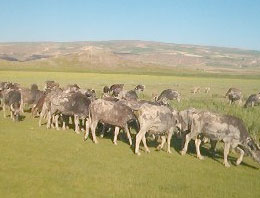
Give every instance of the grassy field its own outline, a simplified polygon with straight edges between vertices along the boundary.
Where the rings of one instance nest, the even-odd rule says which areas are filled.
[[[98,145],[93,144],[91,140],[83,142],[83,134],[77,136],[72,129],[65,131],[48,130],[43,126],[39,128],[37,118],[32,119],[29,113],[25,114],[25,119],[17,124],[8,119],[4,119],[2,111],[0,111],[0,197],[229,197],[260,197],[260,166],[249,157],[245,157],[243,163],[239,166],[233,165],[228,169],[223,166],[223,144],[219,145],[216,158],[212,158],[208,151],[208,145],[203,145],[202,152],[206,157],[202,162],[196,158],[193,146],[191,144],[189,154],[185,156],[179,156],[178,140],[173,139],[172,150],[174,154],[168,154],[163,151],[159,152],[155,151],[155,142],[148,142],[152,152],[148,155],[143,152],[140,157],[134,155],[132,150],[125,141],[119,141],[117,146],[113,145],[110,136],[100,140]],[[166,88],[173,88],[179,90],[182,96],[182,103],[172,102],[172,106],[179,110],[192,107],[235,115],[243,119],[251,133],[260,136],[260,107],[244,109],[237,105],[228,105],[226,100],[223,96],[229,87],[241,88],[246,98],[250,93],[256,93],[260,91],[260,79],[248,78],[216,78],[212,77],[147,75],[121,74],[78,73],[56,72],[34,72],[0,71],[0,81],[14,81],[28,87],[33,83],[38,83],[42,88],[44,80],[56,80],[62,85],[77,83],[84,88],[94,88],[100,93],[103,86],[115,83],[125,83],[127,89],[131,89],[137,84],[146,84],[146,90],[141,97],[146,99]],[[209,94],[201,93],[193,96],[190,91],[193,86],[212,87]],[[234,164],[237,154],[231,153],[229,160]]]

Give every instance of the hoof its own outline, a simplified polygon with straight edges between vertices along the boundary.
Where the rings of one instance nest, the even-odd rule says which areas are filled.
[[[76,134],[80,134],[80,132],[79,131],[75,131]]]
[[[224,163],[224,166],[227,168],[231,167],[230,166],[230,164],[228,163]]]
[[[236,161],[236,164],[237,166],[241,164],[242,161]]]
[[[117,142],[113,142],[114,145],[118,145]]]
[[[150,153],[150,150],[148,149],[144,152],[149,153]]]
[[[138,156],[140,156],[142,154],[139,152],[134,153]]]
[[[202,156],[198,156],[196,157],[200,160],[204,160],[204,157]]]
[[[182,156],[186,154],[186,153],[187,152],[182,150],[180,153]]]
[[[160,151],[162,148],[159,146],[157,146],[155,150],[158,151]]]
[[[98,144],[98,141],[94,141],[95,144]]]
[[[168,150],[167,153],[172,154],[172,151]]]

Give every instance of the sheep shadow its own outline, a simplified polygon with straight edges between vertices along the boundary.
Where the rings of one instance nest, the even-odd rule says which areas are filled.
[[[214,151],[207,147],[209,146],[205,144],[202,144],[200,147],[201,155],[211,159],[222,165],[223,165],[224,154],[222,150],[218,149],[215,151]],[[188,149],[187,154],[196,158],[197,158],[196,153],[196,149],[194,140],[192,140],[190,144]],[[237,157],[232,156],[228,155],[228,160],[232,165],[236,166]],[[249,164],[242,161],[240,165],[244,166],[258,170],[259,168],[255,166]]]
[[[26,117],[27,116],[21,115],[20,114],[18,121],[23,121]]]
[[[211,150],[208,145],[204,144],[203,143],[200,147],[201,155],[211,159],[222,165],[223,165],[223,161],[224,155],[222,150],[218,149],[215,151]],[[176,152],[180,153],[181,149],[182,151],[183,142],[182,138],[178,137],[177,135],[173,135],[173,137],[171,141],[171,148],[173,148]],[[188,148],[187,154],[195,158],[197,158],[196,153],[195,141],[193,140],[191,140]],[[156,148],[160,143],[154,140],[150,141],[147,141],[147,146],[150,148]],[[236,166],[237,157],[231,156],[229,154],[228,159],[228,160],[231,164]],[[253,165],[251,165],[243,161],[242,161],[240,165],[243,166],[251,168],[257,170],[259,170],[259,168]],[[133,141],[133,145],[130,149],[134,152],[135,145],[135,141]],[[143,147],[140,147],[140,150],[144,150]]]

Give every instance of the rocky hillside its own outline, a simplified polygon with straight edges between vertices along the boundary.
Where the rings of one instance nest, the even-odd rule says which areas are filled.
[[[28,43],[0,43],[0,68],[6,66],[15,66],[22,67],[26,65],[32,65],[44,67],[47,66],[63,66],[74,67],[74,66],[90,68],[116,68],[157,67],[199,69],[209,71],[216,70],[260,70],[260,52],[258,51],[216,47],[187,45],[183,45],[168,43],[141,41],[105,41],[103,42],[50,42]]]

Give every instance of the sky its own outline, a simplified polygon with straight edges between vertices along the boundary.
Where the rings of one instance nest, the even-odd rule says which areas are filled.
[[[91,0],[0,0],[0,42],[21,42],[52,41],[92,41],[115,40],[139,40],[158,41],[171,43],[204,45],[230,47],[260,50],[260,0]]]

